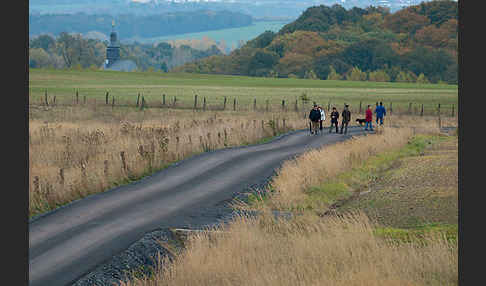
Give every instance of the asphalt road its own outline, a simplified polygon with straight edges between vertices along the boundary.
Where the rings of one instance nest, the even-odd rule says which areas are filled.
[[[289,133],[264,144],[213,151],[194,156],[137,182],[84,198],[30,221],[29,226],[29,286],[46,285],[52,286],[72,284],[83,275],[125,249],[148,232],[165,227],[198,227],[215,222],[216,218],[210,215],[205,215],[206,210],[231,199],[236,192],[240,192],[253,185],[261,184],[271,177],[282,162],[310,149],[345,140],[354,135],[365,134],[361,127],[349,127],[347,136],[333,133],[315,136],[304,130]]]

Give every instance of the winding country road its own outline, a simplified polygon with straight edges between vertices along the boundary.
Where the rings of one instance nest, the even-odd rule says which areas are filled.
[[[347,135],[329,134],[325,131],[323,135],[314,136],[305,130],[296,131],[279,137],[265,144],[224,149],[197,155],[182,161],[137,182],[123,186],[79,200],[30,221],[29,226],[29,284],[33,286],[42,285],[54,286],[71,284],[97,266],[123,250],[148,232],[163,227],[200,226],[216,222],[216,217],[207,214],[207,210],[232,198],[234,193],[241,192],[253,185],[263,184],[271,177],[282,162],[310,149],[345,140],[355,135],[365,134],[361,127],[349,127]]]

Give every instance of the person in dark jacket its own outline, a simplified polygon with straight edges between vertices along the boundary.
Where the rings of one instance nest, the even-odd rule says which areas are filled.
[[[376,122],[377,126],[379,121],[380,121],[380,125],[383,125],[383,118],[386,114],[386,110],[381,101],[377,106],[374,113],[376,114]]]
[[[346,104],[344,109],[342,113],[342,120],[340,134],[343,134],[343,127],[344,129],[344,134],[347,134],[347,129],[349,121],[350,123],[351,117],[351,113],[349,110],[349,105]]]
[[[311,122],[311,134],[313,134],[317,135],[317,133],[319,129],[319,123],[321,118],[321,114],[316,104],[314,104],[314,108],[310,111],[309,118]]]
[[[331,125],[329,131],[330,134],[332,131],[333,125],[335,125],[336,131],[337,134],[338,132],[338,123],[339,113],[336,109],[336,107],[333,107],[332,111],[330,115],[331,121]]]

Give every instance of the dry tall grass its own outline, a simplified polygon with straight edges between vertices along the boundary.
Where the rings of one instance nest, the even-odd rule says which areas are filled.
[[[113,110],[109,107],[56,107],[49,110],[31,110],[31,118],[29,124],[29,214],[33,215],[44,212],[90,194],[103,191],[118,183],[142,176],[165,166],[170,163],[200,152],[238,145],[254,143],[262,139],[290,130],[304,128],[307,124],[302,115],[292,112],[273,113],[253,112],[246,113],[228,112],[195,112],[190,110],[153,109],[142,111],[127,108]]]
[[[219,228],[225,234],[212,234],[208,232],[195,235],[190,239],[188,248],[171,263],[164,264],[151,278],[134,278],[131,282],[121,284],[126,286],[197,285],[325,285],[382,285],[386,286],[395,285],[458,285],[458,264],[457,243],[448,242],[444,237],[431,236],[422,241],[405,244],[399,244],[379,238],[373,234],[373,225],[363,213],[350,214],[339,217],[331,217],[321,218],[309,213],[290,220],[276,220],[268,213],[259,218],[239,217],[228,226]]]
[[[336,176],[336,175],[361,164],[368,158],[381,152],[392,150],[404,146],[413,134],[438,134],[440,131],[436,117],[423,117],[395,116],[386,120],[383,128],[375,126],[378,134],[369,135],[362,137],[356,137],[344,142],[314,150],[309,151],[293,160],[286,161],[271,182],[271,186],[274,191],[267,203],[274,209],[289,210],[298,205],[306,199],[306,190]],[[451,117],[445,124],[449,126],[457,126]],[[329,206],[321,205],[322,209]]]
[[[310,151],[298,157],[294,160],[286,161],[273,179],[271,185],[275,191],[268,202],[269,206],[275,209],[291,209],[305,200],[307,196],[304,192],[311,187],[318,185],[326,180],[334,177],[338,174],[360,164],[368,158],[378,153],[400,147],[405,145],[412,134],[411,128],[387,128],[383,133],[361,137],[357,137],[350,140],[327,147]]]

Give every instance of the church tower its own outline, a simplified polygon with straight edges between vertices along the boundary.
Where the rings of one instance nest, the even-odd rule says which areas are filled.
[[[117,34],[115,31],[115,23],[113,19],[112,24],[112,31],[110,35],[110,43],[106,50],[106,53],[105,68],[109,68],[112,65],[117,61],[120,60],[120,45],[117,39]]]

